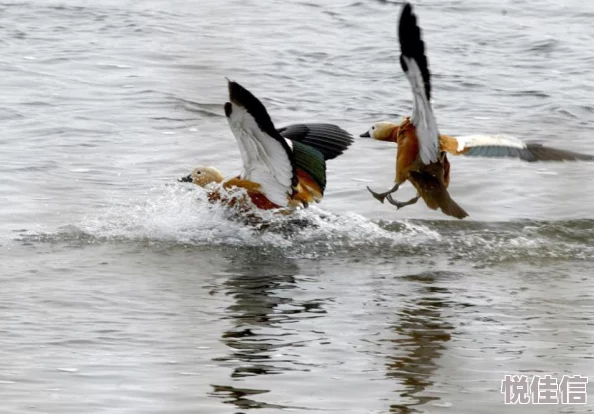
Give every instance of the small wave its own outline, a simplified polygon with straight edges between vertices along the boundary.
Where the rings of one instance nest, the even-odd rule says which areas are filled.
[[[556,49],[559,44],[558,40],[552,38],[550,39],[544,39],[532,42],[526,49],[529,52],[534,52],[538,54],[542,53],[547,54],[552,52]]]
[[[175,97],[179,105],[183,107],[187,111],[195,113],[209,117],[222,117],[224,112],[221,104],[216,104],[202,103],[196,102],[179,97]]]
[[[550,98],[551,96],[545,92],[544,91],[534,90],[521,90],[519,91],[513,91],[509,92],[510,97],[511,96],[518,97],[527,96],[531,96],[539,98]]]

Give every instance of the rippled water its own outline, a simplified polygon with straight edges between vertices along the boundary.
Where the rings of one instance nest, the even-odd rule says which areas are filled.
[[[388,188],[393,178],[394,146],[360,139],[345,155],[329,164],[329,186],[323,203],[288,219],[266,215],[258,225],[247,225],[220,207],[206,204],[202,191],[174,181],[199,164],[213,164],[229,175],[240,170],[239,152],[222,113],[226,75],[240,82],[263,99],[278,126],[297,121],[332,121],[359,135],[374,121],[400,118],[410,110],[410,89],[398,66],[395,27],[401,4],[389,1],[265,2],[162,0],[135,2],[104,0],[89,2],[40,0],[0,4],[0,91],[0,312],[0,399],[3,412],[226,413],[251,412],[430,413],[583,412],[590,406],[504,406],[499,383],[506,374],[590,375],[593,371],[594,163],[524,164],[511,160],[454,159],[450,194],[471,214],[470,221],[451,221],[419,204],[397,211],[372,199],[364,187]],[[443,133],[505,133],[581,152],[594,153],[593,5],[587,2],[461,0],[448,2],[424,1],[416,4],[432,67],[436,117]],[[410,188],[399,191],[401,200],[414,193]]]

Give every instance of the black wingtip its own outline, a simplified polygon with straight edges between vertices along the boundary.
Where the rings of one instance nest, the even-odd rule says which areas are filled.
[[[413,6],[409,3],[405,3],[401,13],[398,28],[398,33],[401,49],[400,63],[404,72],[408,72],[408,67],[403,57],[414,59],[418,66],[422,74],[425,85],[426,94],[429,101],[431,97],[430,76],[427,59],[425,53],[425,46],[422,37],[422,32],[417,22],[417,18],[413,11]]]
[[[232,105],[230,102],[226,102],[224,105],[224,110],[226,117],[230,117],[232,113]]]
[[[545,146],[539,143],[529,142],[525,148],[529,155],[521,158],[529,162],[546,161],[593,161],[594,157],[593,155],[564,150]]]
[[[398,28],[398,33],[401,46],[401,53],[408,57],[415,57],[418,47],[418,41],[421,40],[420,30],[418,26],[416,16],[413,12],[412,4],[406,2],[401,12]],[[423,46],[422,41],[421,42],[421,46]]]
[[[259,110],[265,110],[264,105],[248,90],[237,82],[228,79],[228,84],[229,100],[233,103],[248,109],[252,107]]]
[[[404,17],[404,19],[411,18],[415,18],[413,11],[413,7],[411,3],[407,2],[405,2],[402,9],[401,16],[401,22]]]
[[[322,153],[325,160],[331,160],[342,154],[354,141],[353,137],[350,133],[334,124],[320,123],[305,123],[289,125],[278,130],[286,138],[295,142],[300,142],[314,148]]]
[[[251,99],[256,99],[254,95],[249,92],[248,90],[238,83],[234,81],[227,79],[228,85],[229,99],[234,103],[238,104],[242,106],[242,102]]]
[[[253,117],[261,130],[271,136],[275,137],[279,136],[269,115],[265,107],[259,99],[243,86],[234,81],[228,80],[229,99],[233,104],[245,108],[249,114]],[[228,117],[232,112],[232,105],[225,104],[225,112]]]

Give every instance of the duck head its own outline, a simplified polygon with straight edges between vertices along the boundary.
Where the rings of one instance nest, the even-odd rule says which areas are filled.
[[[211,183],[221,183],[224,178],[220,171],[213,167],[202,167],[202,166],[194,169],[191,174],[178,180],[180,182],[191,182],[202,187],[204,187]]]
[[[397,136],[397,130],[400,125],[388,122],[379,122],[372,125],[369,130],[359,136],[365,138],[370,138],[381,141],[385,141],[396,142]]]

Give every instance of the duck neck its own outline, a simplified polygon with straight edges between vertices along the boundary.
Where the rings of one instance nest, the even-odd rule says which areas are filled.
[[[398,137],[400,130],[400,129],[403,124],[399,124],[393,124],[391,125],[391,129],[389,133],[387,141],[397,143],[398,141]]]

